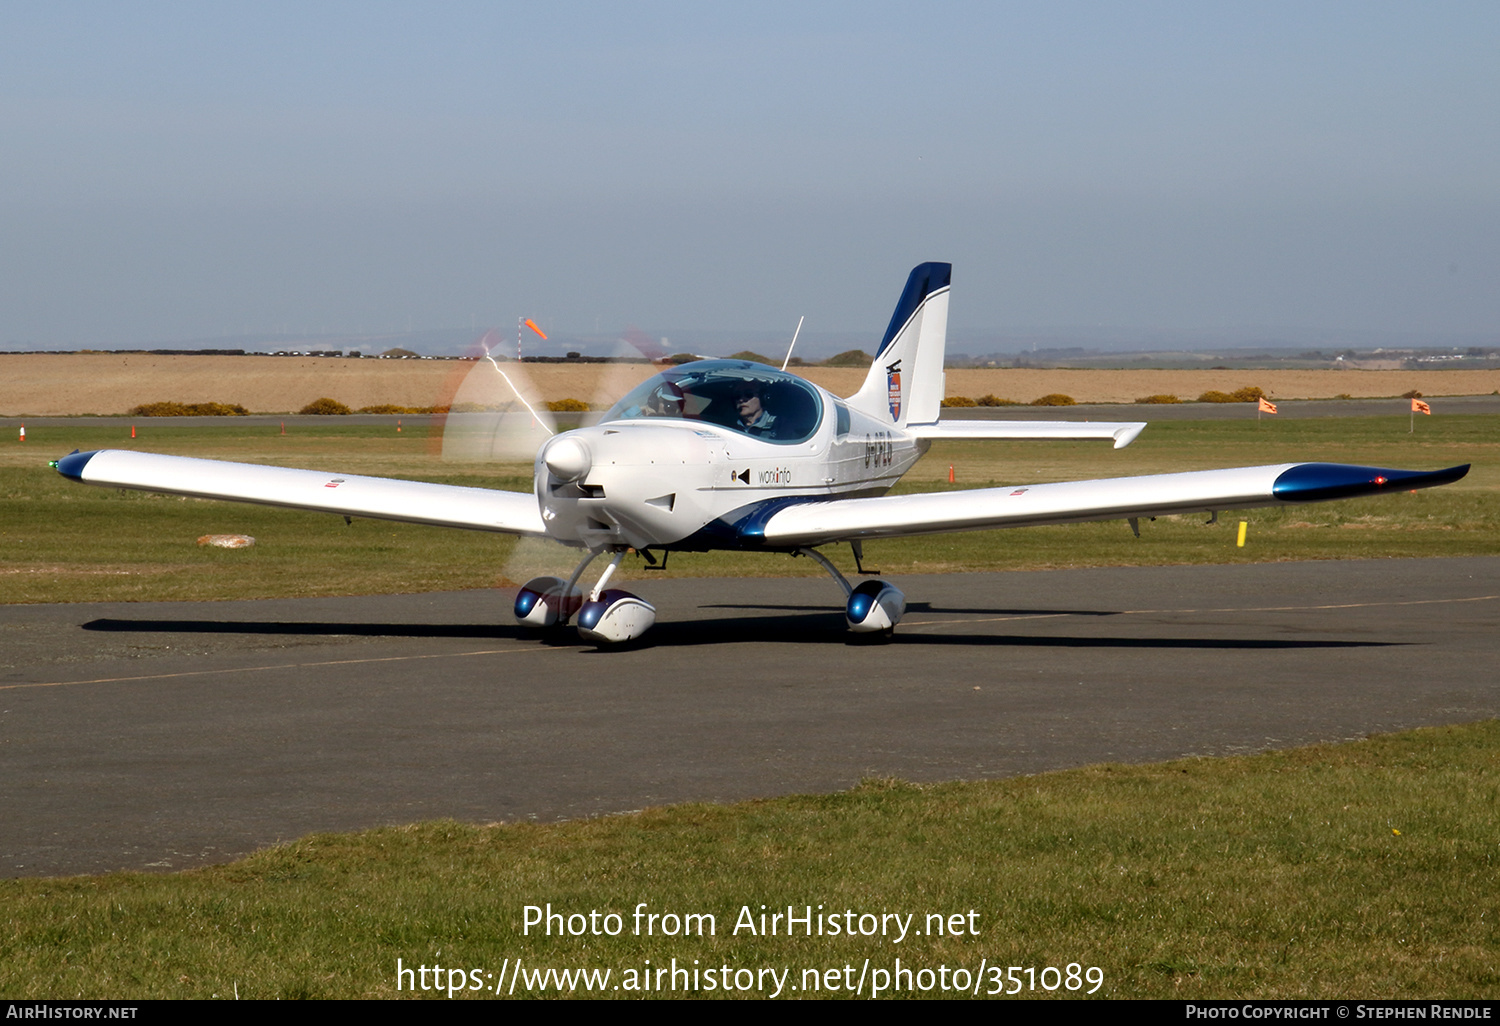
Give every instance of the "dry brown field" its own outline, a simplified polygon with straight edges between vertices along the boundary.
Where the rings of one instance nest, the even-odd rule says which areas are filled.
[[[160,401],[232,403],[256,412],[294,412],[319,397],[330,396],[353,408],[383,404],[424,407],[445,404],[475,364],[451,361],[88,353],[84,354],[0,354],[0,416],[120,415],[141,404]],[[1209,390],[1230,391],[1256,385],[1274,399],[1391,397],[1415,389],[1429,396],[1492,394],[1500,389],[1500,370],[1123,370],[1029,369],[948,370],[946,394],[977,398],[988,394],[1025,403],[1051,393],[1064,393],[1083,403],[1130,403],[1141,397],[1167,392],[1188,401]],[[613,400],[652,371],[644,366],[557,365],[535,364],[525,368],[543,399]],[[863,369],[810,367],[803,375],[839,395],[851,394],[865,375]]]

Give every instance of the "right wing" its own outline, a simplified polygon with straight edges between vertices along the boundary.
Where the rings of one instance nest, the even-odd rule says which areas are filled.
[[[237,501],[388,520],[544,537],[546,532],[534,494],[304,470],[117,450],[70,454],[57,462],[58,472],[71,479],[93,485],[143,490],[200,498]]]
[[[812,546],[837,541],[1222,511],[1320,501],[1410,490],[1451,483],[1466,475],[1469,465],[1429,473],[1337,464],[1303,463],[959,491],[801,502],[777,507],[754,526],[756,543],[771,546]]]

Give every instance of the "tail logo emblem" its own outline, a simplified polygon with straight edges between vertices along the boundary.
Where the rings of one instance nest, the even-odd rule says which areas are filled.
[[[888,379],[888,395],[890,412],[893,420],[899,420],[901,412],[901,380],[900,365],[902,361],[898,360],[886,367]]]

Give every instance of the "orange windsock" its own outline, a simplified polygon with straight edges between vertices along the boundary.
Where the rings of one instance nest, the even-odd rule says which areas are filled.
[[[1426,415],[1431,415],[1431,409],[1428,403],[1416,398],[1411,399],[1411,409],[1413,413],[1420,412]]]
[[[524,322],[525,326],[529,327],[534,332],[543,339],[547,339],[547,335],[534,323],[534,321],[528,318]]]
[[[1276,414],[1277,410],[1276,406],[1268,401],[1264,397],[1258,398],[1258,411],[1272,414]]]

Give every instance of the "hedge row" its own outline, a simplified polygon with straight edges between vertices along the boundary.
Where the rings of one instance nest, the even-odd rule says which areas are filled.
[[[995,407],[1021,405],[1023,404],[1017,401],[988,394],[977,399],[963,396],[951,396],[942,400],[941,406],[949,408],[962,407]],[[1032,405],[1050,405],[1037,399]]]
[[[129,415],[144,417],[201,416],[241,416],[248,415],[249,411],[241,405],[214,402],[202,403],[182,403],[166,401],[138,405],[129,411]]]

